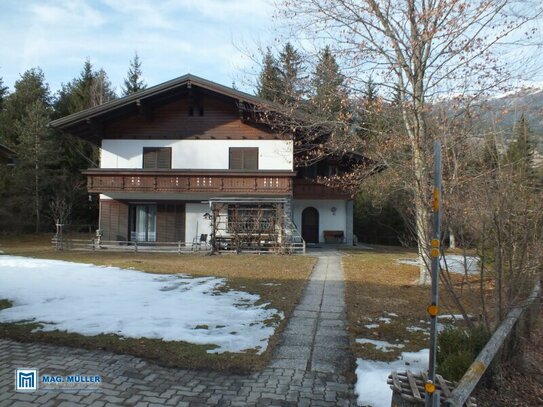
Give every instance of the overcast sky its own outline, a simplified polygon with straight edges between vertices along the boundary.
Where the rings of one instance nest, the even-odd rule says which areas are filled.
[[[79,75],[85,60],[88,56],[95,68],[104,68],[118,93],[130,61],[136,50],[142,59],[143,76],[149,86],[189,73],[230,86],[234,79],[239,89],[252,90],[243,84],[244,72],[251,69],[253,62],[245,55],[245,50],[255,51],[259,43],[265,45],[274,40],[272,32],[273,8],[271,1],[263,0],[178,0],[164,1],[142,0],[2,0],[0,8],[0,76],[12,91],[15,82],[24,71],[33,67],[41,67],[53,93],[59,89],[62,82],[67,82]]]

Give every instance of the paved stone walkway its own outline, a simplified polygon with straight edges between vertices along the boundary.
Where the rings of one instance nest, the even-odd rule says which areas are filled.
[[[348,406],[355,405],[352,385],[347,384],[340,374],[345,368],[348,361],[348,341],[344,328],[345,315],[343,296],[344,286],[339,254],[335,252],[317,253],[319,260],[298,306],[288,324],[269,366],[261,372],[246,376],[161,367],[132,356],[54,346],[36,343],[28,344],[0,339],[0,406],[73,406],[78,405],[98,407],[107,406],[289,406]],[[43,389],[33,393],[15,393],[14,388],[14,370],[18,367],[38,367],[40,375],[96,374],[102,376],[102,382],[98,391],[47,391]]]

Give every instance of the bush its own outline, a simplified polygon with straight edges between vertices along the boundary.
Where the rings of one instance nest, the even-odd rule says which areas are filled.
[[[448,380],[459,381],[464,374],[488,341],[490,337],[488,330],[483,325],[479,325],[472,332],[466,332],[463,328],[451,326],[446,327],[438,336],[438,351],[436,356],[437,366],[437,373],[441,375]]]

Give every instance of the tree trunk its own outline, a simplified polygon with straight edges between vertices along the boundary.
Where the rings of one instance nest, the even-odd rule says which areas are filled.
[[[450,227],[449,230],[449,248],[451,249],[455,249],[456,247],[455,237],[454,233]]]

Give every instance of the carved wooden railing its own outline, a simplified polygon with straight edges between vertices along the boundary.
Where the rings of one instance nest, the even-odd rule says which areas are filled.
[[[150,192],[205,193],[240,193],[252,195],[288,195],[292,193],[292,179],[293,173],[286,171],[234,172],[230,171],[194,171],[166,170],[162,171],[130,170],[90,169],[83,172],[87,177],[87,187],[89,192],[96,193],[119,192]]]

